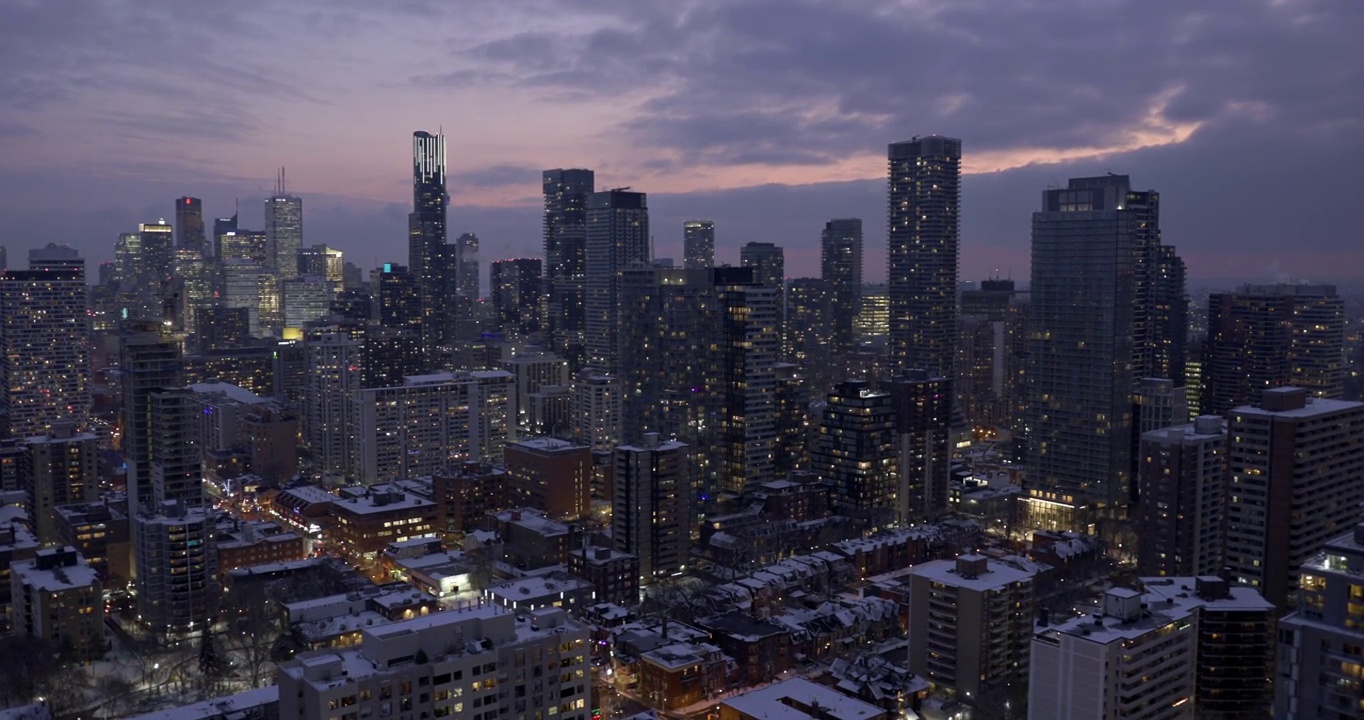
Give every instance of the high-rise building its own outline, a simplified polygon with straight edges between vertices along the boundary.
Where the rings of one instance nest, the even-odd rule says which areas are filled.
[[[263,231],[243,229],[231,229],[216,237],[217,247],[217,260],[220,265],[233,261],[238,261],[260,268],[267,268],[271,261],[267,234]]]
[[[377,281],[378,287],[379,323],[385,327],[397,330],[406,330],[420,334],[423,320],[423,293],[419,277],[404,266],[385,263],[382,267]]]
[[[202,455],[200,432],[201,406],[191,389],[184,387],[156,389],[150,396],[151,439],[150,448],[152,496],[155,507],[164,507],[167,502],[174,502],[190,508],[204,505]]]
[[[683,223],[684,237],[684,269],[703,269],[713,267],[715,263],[715,225],[713,220],[688,220]]]
[[[562,608],[546,608],[527,612],[510,610],[493,603],[478,602],[439,613],[361,630],[359,646],[306,652],[281,665],[279,672],[279,716],[300,720],[327,720],[337,713],[331,706],[352,708],[358,717],[383,717],[383,713],[441,718],[547,717],[568,720],[588,720],[592,670],[587,629],[571,620]]]
[[[541,328],[541,315],[542,261],[538,258],[518,258],[491,262],[490,276],[492,305],[498,328],[504,333],[511,335],[524,336],[539,332]]]
[[[327,328],[309,332],[305,341],[307,360],[306,390],[303,394],[302,435],[313,472],[338,481],[348,475],[351,467],[351,454],[355,439],[354,421],[350,400],[353,393],[362,387],[363,365],[361,342],[346,333]]]
[[[749,281],[742,275],[743,269],[715,270],[715,309],[707,333],[708,342],[714,349],[705,354],[708,360],[706,370],[700,375],[710,386],[708,392],[713,394],[712,417],[717,419],[710,441],[714,460],[709,463],[712,480],[706,490],[738,494],[773,480],[773,449],[776,438],[775,367],[779,354],[777,288]]]
[[[950,432],[952,409],[951,383],[948,379],[931,377],[925,370],[909,370],[883,383],[882,388],[891,396],[896,440],[898,478],[895,494],[895,519],[903,524],[934,519],[947,511],[951,458]]]
[[[786,300],[785,259],[784,248],[771,243],[749,242],[740,249],[740,266],[753,268],[753,281],[759,284],[775,290],[775,327],[778,358],[786,345],[785,332]]]
[[[297,256],[297,274],[318,276],[323,278],[334,286],[337,293],[344,287],[344,271],[346,263],[342,251],[324,244],[317,244],[310,247],[300,249]]]
[[[833,290],[825,281],[813,278],[795,278],[789,284],[787,302],[787,341],[784,350],[786,359],[802,367],[809,382],[812,395],[821,396],[834,382],[833,366]]]
[[[205,232],[205,225],[201,199],[190,197],[180,197],[175,200],[175,210],[176,248],[197,252],[202,256],[207,254],[208,248]]]
[[[904,369],[923,369],[935,377],[953,378],[956,334],[961,158],[962,141],[935,135],[890,144],[888,152],[889,190],[889,240],[890,356],[892,365]]]
[[[1310,397],[1308,389],[1287,387],[1264,390],[1259,405],[1232,408],[1229,419],[1229,474],[1226,519],[1226,564],[1236,582],[1254,587],[1279,608],[1289,609],[1299,586],[1298,568],[1318,553],[1328,541],[1353,527],[1361,518],[1364,487],[1358,480],[1364,473],[1364,403]]]
[[[773,394],[774,406],[773,477],[784,478],[793,471],[806,469],[809,461],[809,416],[810,394],[808,383],[797,365],[789,363],[776,363],[773,369],[775,381]]]
[[[221,252],[223,248],[223,238],[230,232],[235,232],[238,228],[238,214],[235,212],[233,216],[225,218],[215,218],[213,226],[213,243],[212,250],[215,257],[221,257]]]
[[[692,500],[696,492],[688,480],[686,444],[675,441],[662,442],[655,434],[649,434],[640,445],[623,445],[615,449],[612,509],[612,537],[616,550],[638,556],[642,586],[683,572],[688,562],[691,522],[693,513]]]
[[[588,362],[595,367],[614,372],[619,350],[617,340],[619,329],[618,289],[621,272],[630,267],[648,264],[652,255],[646,194],[621,189],[592,193],[587,199],[586,220],[586,345]]]
[[[139,622],[150,631],[157,634],[190,635],[207,627],[214,618],[219,596],[216,524],[208,510],[175,502],[156,507],[148,507],[131,518],[134,551],[136,558],[136,597]]]
[[[446,148],[443,134],[433,135],[422,130],[413,133],[413,211],[409,216],[409,244],[408,265],[422,294],[422,316],[423,342],[426,349],[431,352],[444,341],[438,326],[443,305],[437,301],[445,296],[439,293],[443,271],[441,259],[447,240],[447,207],[450,199],[446,188],[447,172]]]
[[[18,486],[27,496],[27,507],[33,530],[39,541],[48,545],[60,542],[55,510],[57,506],[73,503],[92,502],[98,500],[98,440],[93,432],[77,432],[74,423],[62,421],[53,424],[48,434],[25,438],[18,468]]]
[[[574,377],[572,393],[572,421],[573,437],[576,442],[590,446],[595,451],[610,451],[621,443],[623,389],[619,377],[589,367],[582,370]]]
[[[143,223],[139,225],[140,246],[143,263],[143,274],[139,279],[139,289],[150,311],[159,319],[166,315],[163,304],[169,293],[174,267],[174,228],[162,218],[154,223]]]
[[[1189,330],[1189,303],[1186,291],[1186,269],[1184,261],[1176,254],[1174,246],[1156,245],[1151,250],[1152,255],[1146,281],[1149,286],[1149,301],[1146,305],[1150,317],[1151,331],[1145,354],[1148,359],[1137,368],[1145,371],[1145,376],[1171,380],[1177,386],[1182,387],[1185,381],[1187,348],[1187,338]]]
[[[590,513],[590,490],[592,475],[592,453],[589,447],[551,438],[539,437],[507,443],[505,450],[506,483],[511,493],[511,507],[525,507],[539,510],[552,519],[571,521],[587,517]]]
[[[188,248],[177,248],[174,255],[172,288],[170,295],[172,328],[191,336],[199,331],[196,314],[198,310],[211,306],[215,303],[220,278],[214,263],[199,250]]]
[[[409,377],[401,386],[354,390],[352,459],[350,476],[365,484],[381,483],[401,478],[414,477],[458,467],[467,460],[474,459],[471,441],[477,415],[480,411],[473,393],[474,384],[467,378],[448,373]]]
[[[87,292],[83,267],[65,265],[48,269],[10,270],[0,274],[0,433],[22,437],[45,434],[55,421],[70,420],[81,430],[89,425],[91,400]]]
[[[1360,648],[1364,648],[1364,610],[1360,577],[1364,570],[1364,524],[1358,524],[1324,546],[1323,551],[1302,566],[1296,610],[1279,621],[1277,667],[1274,676],[1274,719],[1299,720],[1358,716],[1358,708],[1364,707],[1364,689],[1358,680],[1364,669]]]
[[[120,338],[119,383],[121,393],[120,412],[121,443],[126,465],[129,517],[137,514],[144,508],[155,509],[152,457],[153,432],[152,395],[164,389],[183,387],[186,381],[178,343],[163,333],[163,327],[154,321],[128,321],[124,326]]]
[[[1201,396],[1205,413],[1224,414],[1236,406],[1256,401],[1261,390],[1286,385],[1307,388],[1314,397],[1337,398],[1342,396],[1345,371],[1344,337],[1345,317],[1344,303],[1332,285],[1247,285],[1232,293],[1215,293],[1209,296],[1208,316],[1209,332],[1203,363],[1204,388]]]
[[[909,640],[909,670],[938,686],[952,689],[959,698],[980,697],[983,691],[1025,683],[1029,667],[1029,653],[1033,638],[1035,570],[1019,568],[974,554],[914,565],[909,578],[908,634]]]
[[[594,171],[582,169],[555,169],[543,171],[544,218],[543,223],[544,251],[544,307],[542,315],[555,352],[569,360],[570,368],[576,372],[585,364],[587,220],[587,198],[595,192]]]
[[[1274,607],[1251,588],[1233,587],[1216,576],[1138,579],[1140,591],[1118,586],[1106,592],[1101,611],[1052,625],[1045,617],[1040,620],[1032,644],[1029,674],[1028,717],[1034,720],[1065,718],[1217,718],[1222,719],[1267,717],[1271,647],[1275,632]]]
[[[456,278],[455,283],[458,295],[475,300],[481,297],[480,278],[480,268],[478,256],[480,244],[478,236],[473,233],[463,233],[454,242],[456,254],[455,265]]]
[[[1134,383],[1154,371],[1152,343],[1162,343],[1152,304],[1159,302],[1160,286],[1152,279],[1153,258],[1160,252],[1159,195],[1155,191],[1133,192],[1128,176],[1112,175],[1071,180],[1066,188],[1045,190],[1041,210],[1033,214],[1028,383],[1029,483],[1036,488],[1094,502],[1118,515],[1131,494]]]
[[[840,513],[861,519],[871,527],[886,527],[897,520],[898,463],[893,401],[890,394],[872,390],[866,381],[847,381],[839,384],[828,396],[818,436],[811,450],[811,467],[834,487],[834,503]]]
[[[1223,568],[1224,511],[1227,486],[1227,435],[1225,419],[1215,416],[1201,416],[1193,423],[1152,430],[1142,434],[1138,455],[1139,460],[1138,481],[1140,499],[1137,516],[1139,522],[1138,567],[1143,574],[1154,576],[1220,575]]]
[[[856,345],[854,322],[861,309],[862,292],[863,238],[862,220],[858,218],[846,218],[827,221],[821,236],[821,279],[831,288],[834,305],[832,338],[836,352],[846,352]]]
[[[315,275],[300,275],[296,277],[284,279],[281,283],[281,292],[283,327],[295,331],[301,331],[305,325],[329,315],[334,293],[334,285],[323,277]]]
[[[960,294],[960,331],[958,365],[954,389],[967,419],[977,426],[1004,428],[1013,430],[1022,426],[1023,365],[1026,357],[1026,293],[1017,291],[1012,280],[989,279],[981,282],[979,289],[965,290]]]
[[[272,334],[274,316],[278,313],[280,302],[277,278],[268,268],[246,260],[228,259],[220,262],[221,282],[220,304],[225,307],[246,309],[248,316],[248,325],[253,336],[264,337]]]
[[[298,275],[297,258],[302,247],[303,227],[303,204],[302,199],[287,192],[284,171],[281,167],[274,194],[264,200],[265,228],[269,266],[282,278],[289,278]]]

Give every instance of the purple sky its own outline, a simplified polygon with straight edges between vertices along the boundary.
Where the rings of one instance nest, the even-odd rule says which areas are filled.
[[[961,137],[966,152],[961,269],[966,280],[998,271],[1026,279],[1030,214],[1045,187],[1075,175],[1120,172],[1163,194],[1165,239],[1179,248],[1195,278],[1348,280],[1362,277],[1359,209],[1364,196],[1364,3],[1348,0],[1294,0],[1194,3],[1183,0],[821,0],[458,0],[233,2],[13,0],[0,4],[0,239],[20,265],[23,249],[52,241],[74,245],[94,261],[110,258],[117,234],[171,213],[176,195],[202,196],[208,216],[227,215],[240,197],[244,226],[261,227],[260,202],[279,165],[287,166],[291,190],[305,198],[305,242],[334,244],[363,267],[405,259],[412,130],[444,128],[453,168],[451,230],[478,232],[486,259],[540,254],[539,169],[559,166],[594,167],[601,187],[629,185],[649,193],[658,256],[680,256],[681,222],[691,217],[715,219],[721,261],[737,262],[738,247],[751,239],[782,244],[791,276],[817,274],[819,230],[829,217],[863,216],[867,233],[866,276],[885,277],[885,145],[932,132]]]

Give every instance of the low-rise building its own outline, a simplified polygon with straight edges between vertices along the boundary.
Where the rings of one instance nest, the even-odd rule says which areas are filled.
[[[509,486],[514,506],[534,508],[543,512],[550,518],[561,520],[574,520],[587,516],[590,510],[592,469],[591,447],[547,437],[540,437],[506,443],[504,454]]]
[[[330,507],[330,537],[337,552],[355,566],[367,569],[375,569],[380,555],[391,542],[423,537],[434,537],[436,528],[436,507],[433,502],[403,491],[391,485],[376,485],[368,487],[343,488]]]
[[[717,646],[702,642],[695,643],[677,642],[644,652],[640,655],[637,671],[639,696],[652,707],[666,711],[678,710],[716,695],[727,687],[730,661]]]
[[[719,720],[889,720],[890,714],[881,708],[843,694],[838,691],[803,678],[796,678],[776,683],[723,700],[719,706]]]
[[[130,577],[130,524],[126,512],[126,498],[121,505],[107,495],[98,502],[57,506],[55,510],[56,527],[62,543],[74,547],[86,560],[103,582],[110,583],[111,579],[126,579]]]
[[[302,560],[307,556],[304,538],[297,533],[288,531],[275,522],[246,522],[234,521],[229,529],[219,528],[217,540],[219,555],[219,575],[223,576],[234,569],[256,565],[267,565]]]
[[[595,601],[625,605],[632,605],[640,601],[639,561],[636,556],[607,547],[593,546],[573,550],[568,553],[568,572],[590,583],[595,591]]]

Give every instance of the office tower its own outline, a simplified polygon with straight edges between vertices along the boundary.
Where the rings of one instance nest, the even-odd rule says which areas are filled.
[[[506,483],[511,493],[511,507],[524,507],[539,510],[551,519],[571,521],[587,517],[590,513],[592,462],[591,448],[562,440],[540,437],[507,443],[505,451]]]
[[[59,270],[78,271],[85,275],[85,261],[76,250],[70,247],[49,242],[45,247],[32,249],[28,253],[29,270],[42,271],[55,271]]]
[[[1140,500],[1137,513],[1140,541],[1138,545],[1138,568],[1143,574],[1157,576],[1218,575],[1223,569],[1224,508],[1227,489],[1227,433],[1225,419],[1215,416],[1201,416],[1193,423],[1152,430],[1142,434],[1138,455],[1139,460],[1138,481]]]
[[[137,290],[139,278],[145,275],[145,263],[141,248],[141,236],[137,233],[120,233],[114,252],[114,279],[118,286],[118,291],[122,301],[126,306]]]
[[[1286,387],[1264,390],[1259,406],[1241,406],[1231,410],[1229,428],[1229,500],[1226,512],[1226,564],[1235,581],[1255,588],[1280,609],[1289,608],[1298,587],[1298,568],[1319,552],[1326,542],[1360,522],[1360,503],[1364,501],[1364,485],[1358,481],[1364,473],[1364,403],[1310,397],[1307,389]]]
[[[194,309],[197,342],[196,349],[200,353],[246,347],[250,342],[252,328],[249,308],[244,307],[236,308],[218,305]]]
[[[891,396],[897,451],[898,481],[895,493],[896,520],[902,523],[920,522],[933,519],[947,511],[951,458],[950,428],[952,409],[951,383],[948,379],[931,377],[923,370],[910,370],[883,383],[882,388]]]
[[[270,266],[282,279],[297,275],[297,258],[302,245],[303,229],[302,225],[303,211],[302,199],[287,192],[284,169],[281,168],[276,182],[275,193],[264,200],[265,229]]]
[[[155,507],[162,507],[168,502],[176,502],[190,508],[202,506],[204,502],[202,483],[203,474],[201,445],[199,436],[201,408],[192,390],[184,387],[157,389],[150,394],[151,439],[150,454],[152,497]]]
[[[446,149],[443,135],[417,131],[413,135],[413,211],[409,216],[409,246],[408,265],[422,297],[421,323],[424,346],[428,352],[434,350],[444,339],[437,325],[443,304],[437,301],[445,296],[438,293],[443,270],[441,256],[447,243],[447,209],[449,198],[446,186],[447,172]]]
[[[190,197],[180,197],[175,200],[175,213],[176,247],[195,252],[202,256],[206,255],[209,249],[207,243],[205,232],[205,225],[201,199]]]
[[[161,326],[154,321],[129,321],[124,325],[120,338],[119,374],[121,443],[126,465],[129,515],[137,515],[142,508],[155,509],[152,458],[153,426],[152,394],[163,389],[182,387],[186,381],[178,345],[170,336],[163,335]]]
[[[297,273],[303,275],[312,275],[324,278],[333,285],[338,293],[344,285],[344,269],[346,265],[343,252],[324,244],[317,244],[299,250],[296,261]]]
[[[713,220],[688,220],[683,223],[684,235],[684,269],[704,269],[713,267],[715,263],[715,225]]]
[[[620,189],[592,193],[587,199],[586,220],[586,311],[585,338],[589,365],[614,372],[618,354],[617,339],[619,327],[618,304],[618,287],[620,274],[629,267],[649,264],[651,254],[651,243],[646,194]]]
[[[28,512],[33,524],[32,528],[39,541],[45,544],[54,544],[60,541],[55,518],[55,507],[65,504],[96,501],[98,497],[98,440],[93,432],[78,432],[71,421],[55,422],[47,434],[26,438],[19,460],[18,487],[25,492]]]
[[[979,289],[961,291],[960,299],[958,367],[954,389],[967,419],[976,426],[1014,429],[1022,424],[1023,362],[1026,356],[1026,329],[1025,325],[1026,293],[1017,292],[1013,280],[982,280]]]
[[[283,328],[300,332],[306,324],[325,317],[329,314],[334,294],[334,285],[323,277],[315,275],[302,275],[283,280],[281,284],[281,297],[283,308]]]
[[[774,381],[774,412],[773,477],[783,478],[795,470],[804,470],[809,462],[808,426],[809,422],[810,389],[798,365],[787,363],[778,363],[773,366]]]
[[[1269,644],[1275,636],[1274,607],[1250,588],[1234,587],[1216,576],[1138,579],[1139,591],[1120,587],[1106,591],[1101,611],[1051,625],[1043,615],[1032,643],[1029,677],[1028,717],[1037,720],[1064,718],[1243,718],[1266,717],[1272,651]]]
[[[355,441],[354,419],[349,401],[353,393],[361,388],[363,362],[360,342],[343,332],[321,330],[307,334],[305,345],[308,369],[302,414],[302,435],[313,472],[338,481],[350,472],[352,446]]]
[[[272,328],[270,315],[277,309],[278,295],[275,277],[269,269],[245,260],[229,259],[220,262],[221,282],[220,304],[224,307],[246,309],[248,316],[248,322],[251,334],[258,337],[270,336]]]
[[[420,334],[422,330],[423,314],[424,306],[420,277],[404,266],[385,263],[378,278],[379,323],[385,327],[397,330],[406,330]]]
[[[233,216],[225,218],[215,218],[213,225],[213,243],[212,250],[215,257],[222,257],[221,253],[223,246],[223,239],[228,233],[238,231],[238,214],[235,212]]]
[[[216,237],[216,259],[220,265],[235,261],[261,268],[268,268],[272,260],[268,237],[264,231],[241,229],[231,229]]]
[[[862,220],[858,218],[832,219],[825,226],[821,236],[821,278],[831,289],[833,295],[834,311],[832,339],[836,351],[843,352],[856,346],[854,322],[861,309],[863,240]]]
[[[490,276],[492,305],[498,328],[506,335],[525,336],[539,332],[541,328],[541,315],[542,261],[538,258],[518,258],[491,262]]]
[[[892,396],[887,393],[872,390],[866,381],[846,381],[838,385],[828,396],[818,436],[811,450],[811,468],[834,487],[834,501],[839,513],[860,519],[871,528],[887,527],[897,520],[898,499],[897,495],[898,477],[895,418]]]
[[[480,242],[478,236],[473,233],[463,233],[454,242],[456,257],[455,265],[456,271],[456,278],[455,282],[458,295],[476,300],[481,297],[480,286],[480,269],[478,257]]]
[[[1019,568],[978,555],[971,554],[914,565],[910,572],[908,614],[909,670],[939,687],[951,688],[959,698],[980,697],[983,692],[1025,682],[1028,674],[1029,652],[1033,640],[1035,570]]]
[[[889,298],[884,289],[877,291],[874,286],[869,290],[865,285],[860,309],[854,321],[853,329],[857,346],[869,346],[875,348],[885,348],[889,333]]]
[[[553,169],[542,173],[544,205],[543,231],[544,247],[544,308],[542,312],[546,329],[550,333],[553,350],[567,359],[575,372],[585,364],[586,278],[586,209],[588,196],[595,192],[594,174],[590,169]]]
[[[713,296],[713,271],[651,267],[626,269],[622,274],[620,291],[621,345],[631,350],[621,357],[619,374],[626,399],[623,403],[625,442],[639,441],[645,433],[655,432],[668,439],[678,439],[695,447],[704,445],[696,433],[702,420],[707,417],[708,383],[699,382],[699,375],[707,366],[706,355],[711,348],[707,343],[705,329],[712,324],[708,314],[713,306],[706,298]]]
[[[1132,191],[1128,176],[1112,175],[1071,180],[1066,188],[1044,190],[1042,210],[1033,214],[1032,261],[1028,351],[1029,483],[1038,489],[1089,500],[1117,515],[1130,495],[1134,381],[1151,375],[1151,343],[1160,341],[1150,305],[1158,294],[1151,277],[1152,258],[1159,250],[1159,193]]]
[[[1358,524],[1325,545],[1322,552],[1303,564],[1296,611],[1279,620],[1277,665],[1274,677],[1274,718],[1301,720],[1329,717],[1356,717],[1364,701],[1364,689],[1358,681],[1364,671],[1359,649],[1364,647],[1360,577],[1364,570],[1364,524]]]
[[[572,418],[573,437],[576,442],[590,446],[595,451],[610,451],[621,442],[622,424],[621,420],[623,391],[619,377],[588,367],[579,372],[573,381]]]
[[[174,247],[174,228],[162,218],[154,223],[141,223],[138,232],[140,238],[141,252],[144,263],[143,274],[139,279],[142,291],[150,301],[159,301],[164,298],[173,273]],[[151,308],[158,311],[162,308],[158,304]]]
[[[84,269],[68,265],[49,269],[9,270],[0,275],[0,434],[22,437],[45,434],[54,421],[71,420],[81,430],[89,425],[91,400],[87,292]]]
[[[1209,296],[1207,348],[1203,359],[1204,385],[1202,396],[1204,411],[1213,414],[1225,414],[1233,407],[1255,401],[1260,390],[1285,385],[1307,388],[1314,397],[1340,398],[1344,379],[1344,303],[1332,285],[1274,285],[1247,285],[1232,293],[1215,293]]]
[[[612,537],[616,550],[634,555],[639,558],[641,585],[646,585],[683,572],[688,562],[693,497],[696,491],[688,480],[687,463],[687,445],[676,441],[661,442],[657,435],[649,434],[640,445],[622,445],[615,449],[612,508]]]
[[[5,245],[0,245],[0,271],[8,269],[7,258],[7,251]]]
[[[140,623],[157,636],[171,635],[187,636],[206,628],[214,618],[219,595],[216,524],[207,510],[177,502],[171,502],[160,506],[147,507],[132,517],[133,543],[137,570],[135,579],[137,608]]]
[[[335,714],[332,705],[352,707],[359,717],[378,717],[397,708],[416,717],[490,718],[543,717],[584,720],[588,717],[592,667],[587,629],[569,619],[563,608],[548,608],[531,611],[513,611],[492,603],[479,603],[428,616],[362,629],[358,646],[303,653],[279,667],[279,716],[300,720],[325,720]],[[425,662],[412,662],[411,658],[426,658]]]
[[[103,660],[108,647],[104,635],[104,610],[103,585],[96,573],[76,550],[68,545],[37,550],[33,558],[14,562],[10,569],[14,632],[49,641],[54,648],[59,648],[64,661],[84,663]]]
[[[961,140],[934,135],[890,144],[888,151],[889,207],[888,269],[890,308],[890,356],[893,367],[927,370],[934,377],[952,378],[956,341],[961,149]]]
[[[195,334],[199,329],[196,323],[196,310],[214,305],[219,284],[219,276],[214,265],[201,251],[189,248],[177,248],[174,252],[172,289],[169,297],[173,303],[171,318],[174,329],[189,335]]]

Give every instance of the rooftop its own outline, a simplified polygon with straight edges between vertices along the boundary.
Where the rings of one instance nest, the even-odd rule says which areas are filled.
[[[262,688],[250,690],[232,695],[214,698],[199,702],[132,717],[128,720],[210,720],[222,717],[231,717],[235,713],[240,713],[278,702],[279,697],[278,686],[272,685]]]
[[[841,720],[872,720],[885,717],[886,713],[880,708],[803,678],[794,678],[741,694],[723,701],[723,704],[742,714],[763,720],[806,720],[820,716],[801,708],[818,708],[827,717],[835,717]]]
[[[267,403],[271,401],[261,397],[247,389],[237,385],[220,381],[211,381],[207,382],[190,384],[189,389],[197,394],[209,394],[222,395],[233,401],[251,405]]]
[[[83,557],[77,554],[75,565],[60,565],[45,569],[39,569],[39,559],[12,562],[11,569],[12,575],[24,584],[41,591],[52,592],[90,587],[99,582],[97,573],[87,565]]]
[[[974,577],[966,577],[958,573],[958,561],[953,559],[926,562],[912,567],[910,575],[925,578],[955,587],[981,591],[998,590],[1015,583],[1033,580],[1035,573],[1018,569],[1008,564],[992,560],[987,561],[985,571]],[[966,559],[980,556],[961,556]]]

